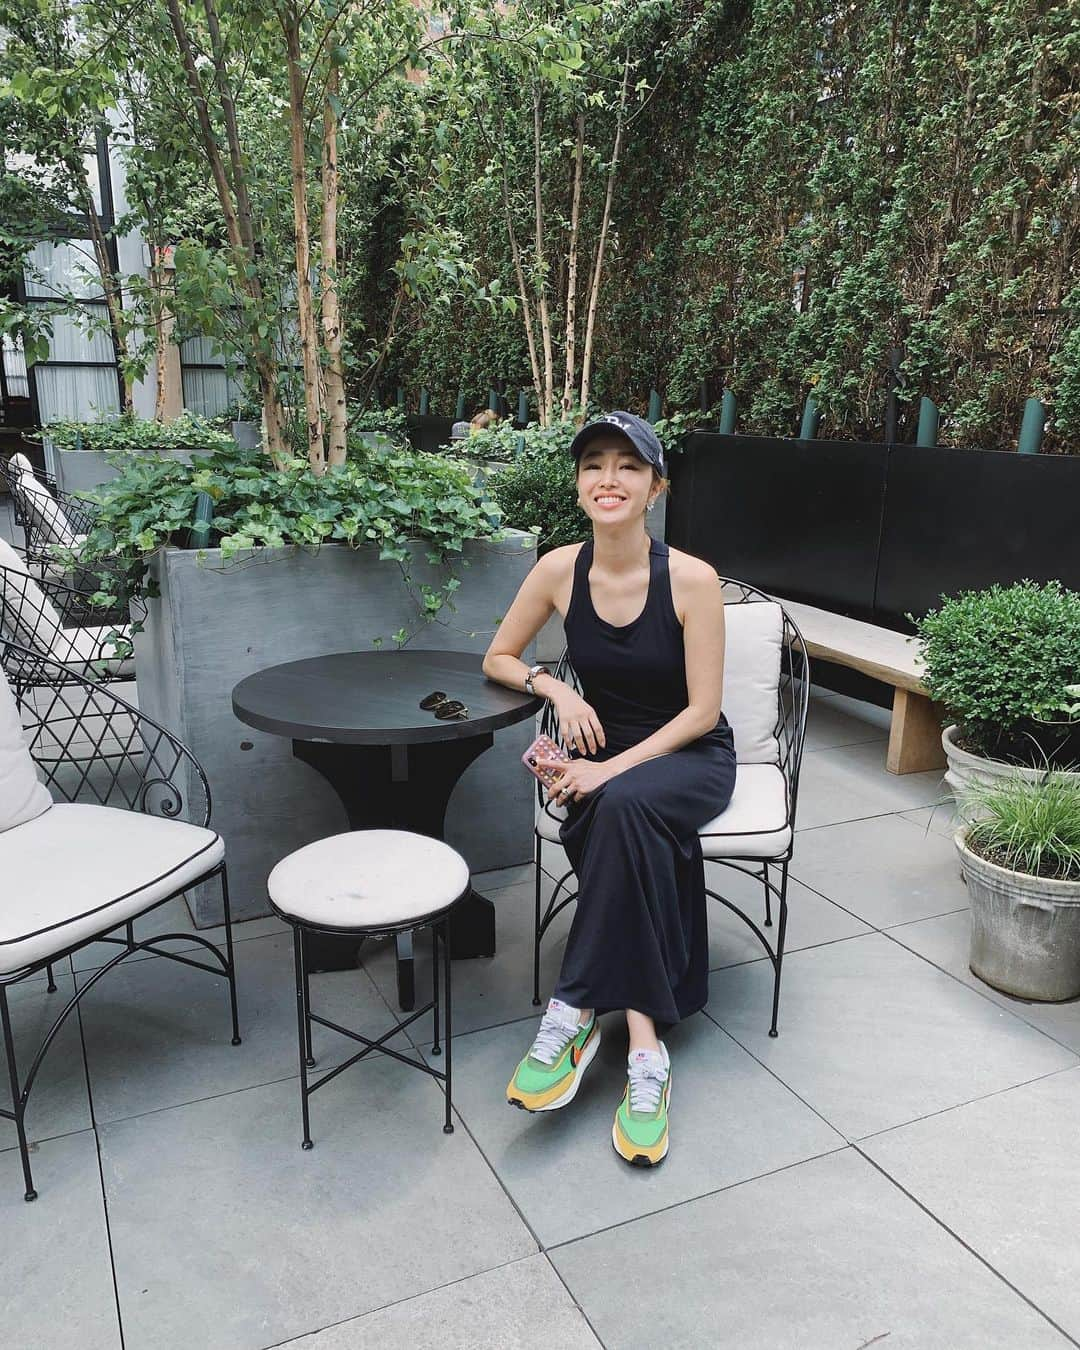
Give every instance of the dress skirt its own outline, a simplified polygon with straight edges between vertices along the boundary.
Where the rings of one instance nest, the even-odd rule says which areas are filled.
[[[735,786],[736,764],[731,729],[726,724],[680,750],[639,764],[610,780],[583,801],[572,803],[559,834],[579,882],[579,894],[555,996],[574,1007],[606,1011],[632,1009],[672,1025],[704,1007],[708,997],[708,943],[704,866],[697,830],[726,808]],[[600,760],[615,752],[611,747],[591,757]]]

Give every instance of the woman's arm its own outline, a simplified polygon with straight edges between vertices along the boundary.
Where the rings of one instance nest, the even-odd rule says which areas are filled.
[[[577,550],[573,545],[547,553],[536,563],[523,582],[510,608],[500,624],[484,658],[482,669],[488,678],[517,690],[522,690],[529,668],[519,655],[555,610],[555,595],[566,578],[567,568],[572,569]],[[593,753],[606,743],[602,727],[593,709],[573,688],[543,672],[532,681],[535,692],[554,704],[562,738],[567,744],[576,746],[582,754]]]

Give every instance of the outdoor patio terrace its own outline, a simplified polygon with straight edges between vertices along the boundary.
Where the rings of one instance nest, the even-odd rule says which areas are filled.
[[[1026,1004],[992,992],[967,972],[965,898],[937,774],[892,777],[883,770],[888,715],[842,696],[814,691],[803,772],[778,1040],[766,1037],[771,972],[750,935],[712,904],[710,1007],[668,1036],[674,1067],[671,1156],[652,1172],[627,1168],[610,1148],[610,1120],[624,1083],[625,1029],[608,1017],[599,1058],[569,1110],[533,1117],[505,1106],[504,1083],[530,1039],[531,867],[486,874],[478,884],[497,903],[499,955],[454,966],[456,1133],[443,1136],[438,1086],[391,1060],[364,1061],[312,1099],[314,1152],[301,1152],[291,938],[275,918],[237,925],[243,1046],[230,1047],[224,985],[152,955],[125,962],[89,996],[48,1057],[28,1115],[39,1200],[24,1204],[12,1124],[0,1121],[0,1202],[5,1232],[0,1320],[5,1346],[125,1350],[392,1347],[797,1347],[856,1350],[870,1345],[1025,1350],[1079,1343],[1080,1314],[1075,1204],[1080,1178],[1074,1130],[1080,1111],[1080,1006]],[[379,1033],[395,1014],[393,952],[382,943],[367,950],[362,971],[313,977],[314,1009]],[[64,966],[52,996],[42,975],[13,993],[20,1044],[35,1043],[57,1002],[107,954],[92,947]],[[191,928],[181,900],[141,923],[143,929]],[[323,1067],[346,1055],[349,1046],[316,1027],[315,1053]],[[545,984],[551,985],[569,915],[544,945]]]

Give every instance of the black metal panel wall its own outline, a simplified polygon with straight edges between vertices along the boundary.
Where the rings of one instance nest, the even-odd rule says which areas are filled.
[[[938,605],[941,595],[1029,578],[1036,581],[1059,579],[1067,586],[1080,591],[1080,457],[1021,455],[1009,452],[894,446],[890,454],[875,607],[878,623],[911,631],[903,616],[908,612],[919,615]]]
[[[684,452],[673,457],[667,536],[670,543],[708,560],[720,571],[787,597],[860,618],[873,618],[875,580],[888,455],[885,446],[825,441],[807,442],[698,432],[688,438]]]
[[[451,438],[450,434],[454,419],[448,417],[433,415],[413,415],[408,417],[409,438],[415,449],[426,452],[432,452],[449,443]]]

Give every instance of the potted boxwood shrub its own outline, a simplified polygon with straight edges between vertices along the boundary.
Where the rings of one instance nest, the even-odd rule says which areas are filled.
[[[964,796],[967,788],[976,783],[991,784],[1015,777],[1038,781],[1047,765],[1063,770],[1080,763],[1080,719],[1069,713],[1069,690],[1080,672],[1080,593],[1067,590],[1056,580],[1042,585],[1027,581],[949,597],[916,623],[925,669],[924,680],[930,697],[944,705],[948,720],[942,739],[948,762],[946,780],[969,819],[979,806],[974,798]]]
[[[275,464],[262,452],[232,448],[188,464],[147,456],[131,456],[122,476],[96,490],[101,513],[82,554],[121,563],[132,595],[142,596],[148,618],[134,638],[139,705],[181,734],[206,767],[214,793],[215,820],[228,843],[238,917],[266,912],[265,877],[277,859],[298,846],[345,828],[344,813],[327,784],[292,756],[288,741],[254,732],[233,718],[229,693],[238,680],[271,664],[339,651],[358,650],[410,641],[416,646],[482,653],[535,556],[532,537],[500,530],[498,512],[474,490],[462,465],[409,449],[365,456],[359,447],[347,464],[317,476],[304,459]],[[535,732],[524,723],[497,733],[498,750],[472,764],[449,809],[448,836],[477,871],[525,862],[532,850],[532,793],[518,760]],[[208,887],[187,896],[198,925],[218,922],[218,901]],[[213,503],[213,516],[202,539],[192,529],[198,502]]]
[[[954,836],[968,890],[972,921],[969,963],[972,971],[991,986],[1022,998],[1043,1001],[1060,1001],[1080,995],[1080,775],[1048,770],[1035,779],[1015,777],[970,787],[964,795],[977,817]]]

